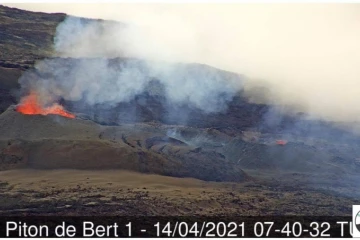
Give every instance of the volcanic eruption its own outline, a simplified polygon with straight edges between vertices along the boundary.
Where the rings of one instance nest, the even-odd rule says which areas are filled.
[[[19,105],[16,107],[16,111],[22,113],[22,114],[33,115],[44,115],[53,114],[58,115],[69,118],[75,118],[75,115],[72,114],[64,110],[63,106],[59,105],[60,104],[55,103],[50,106],[46,107],[44,107],[40,104],[38,95],[35,91],[31,91],[30,94],[22,98]]]

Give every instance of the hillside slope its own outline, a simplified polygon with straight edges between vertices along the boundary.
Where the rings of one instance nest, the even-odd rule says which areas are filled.
[[[43,57],[51,56],[53,39],[57,25],[67,16],[61,13],[57,14],[50,14],[31,12],[18,9],[5,7],[0,5],[0,46],[1,50],[0,55],[0,63],[4,66],[12,67],[10,66],[18,64],[18,67],[26,68],[32,65],[35,60],[45,58]],[[10,65],[3,65],[7,63]]]

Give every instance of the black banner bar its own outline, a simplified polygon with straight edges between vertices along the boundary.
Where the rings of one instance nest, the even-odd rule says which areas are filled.
[[[191,217],[150,217],[146,216],[132,217],[110,216],[88,217],[33,216],[35,217],[26,216],[24,217],[0,217],[0,237],[4,238],[8,237],[12,238],[33,237],[43,238],[50,237],[99,237],[103,238],[132,237],[199,237],[203,238],[210,237],[244,237],[248,238],[263,237],[281,238],[292,237],[322,237],[351,238],[352,229],[351,216],[342,217],[326,216],[262,216],[252,217],[245,216]]]

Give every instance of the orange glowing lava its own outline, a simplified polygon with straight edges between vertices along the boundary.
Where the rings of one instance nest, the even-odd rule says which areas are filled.
[[[287,141],[283,140],[277,140],[276,143],[278,145],[286,145],[287,143]]]
[[[42,107],[39,102],[37,94],[34,92],[30,92],[30,94],[29,95],[22,98],[20,104],[16,107],[16,111],[17,111],[24,114],[31,115],[43,115],[54,114],[69,118],[75,118],[75,115],[72,114],[66,111],[61,105],[57,104],[56,103],[49,107]]]

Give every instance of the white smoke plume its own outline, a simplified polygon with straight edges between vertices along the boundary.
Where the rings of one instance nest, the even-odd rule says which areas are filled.
[[[54,58],[46,59],[37,63],[36,68],[43,76],[37,79],[29,81],[29,74],[23,74],[20,82],[29,84],[48,99],[53,97],[73,101],[83,101],[89,105],[104,104],[114,107],[119,103],[132,101],[136,95],[143,92],[148,83],[154,79],[160,82],[164,87],[167,100],[172,103],[199,108],[208,113],[221,111],[226,109],[226,105],[242,86],[242,81],[239,75],[225,72],[220,72],[216,69],[208,66],[197,64],[186,64],[160,61],[156,59],[142,56],[145,60],[133,59],[128,57],[140,57],[135,51],[143,52],[135,43],[141,39],[146,43],[147,37],[142,35],[143,31],[141,27],[113,22],[99,21],[69,16],[57,28],[54,43],[55,52],[64,59]],[[115,61],[116,57],[127,57],[126,61]],[[148,48],[152,51],[157,49]]]
[[[150,82],[155,79],[163,85],[165,90],[165,97],[172,103],[188,105],[199,108],[206,112],[217,112],[226,109],[226,103],[232,99],[238,88],[234,87],[242,81],[238,75],[224,72],[220,74],[217,69],[206,66],[198,65],[171,64],[162,62],[147,62],[135,59],[130,59],[122,60],[101,58],[60,59],[59,58],[42,60],[36,65],[36,69],[40,72],[40,78],[30,78],[31,72],[24,74],[19,81],[24,84],[30,84],[31,88],[37,90],[41,95],[57,97],[72,101],[83,101],[88,104],[93,106],[97,104],[105,104],[111,107],[117,106],[116,104],[133,100],[136,95],[142,93]]]
[[[82,23],[69,19],[59,27],[55,44],[57,52],[62,56],[96,56],[111,57],[120,55],[155,60],[204,63],[219,68],[244,74],[252,79],[260,79],[260,81],[248,81],[246,88],[251,88],[256,84],[268,86],[266,101],[281,105],[295,105],[315,117],[343,121],[358,121],[360,114],[359,94],[360,60],[360,4],[337,4],[123,4],[113,5],[99,4],[76,4],[66,7],[65,11],[72,14],[90,17],[111,19],[129,23],[136,23],[136,27],[129,25],[118,27],[113,24],[103,28],[98,28],[90,25],[85,27],[87,31],[78,31],[79,26],[83,27]],[[60,11],[61,5],[52,6]],[[43,5],[44,10],[50,5]]]

